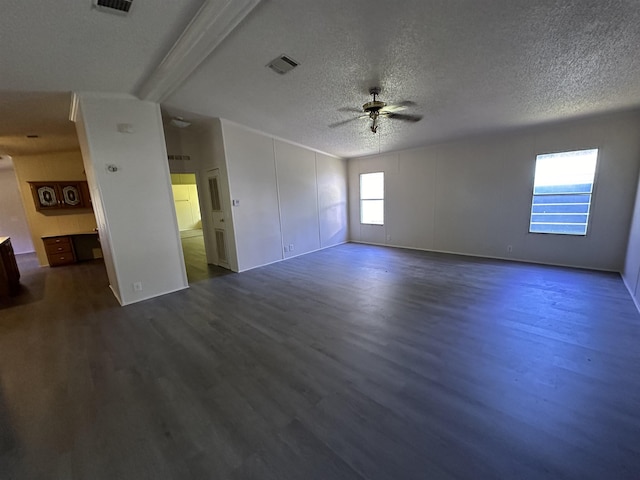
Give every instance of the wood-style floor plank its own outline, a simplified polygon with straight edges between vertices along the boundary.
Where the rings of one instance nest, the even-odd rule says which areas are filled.
[[[205,265],[202,238],[188,238],[183,241],[191,289],[121,308],[110,293],[103,264],[95,261],[53,269],[38,267],[34,255],[19,256],[23,287],[19,296],[0,305],[0,479],[352,479],[523,479],[638,480],[640,468],[640,317],[619,275],[354,244],[346,244],[240,274]]]

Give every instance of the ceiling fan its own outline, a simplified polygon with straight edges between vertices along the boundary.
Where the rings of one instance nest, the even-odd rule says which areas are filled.
[[[362,106],[362,110],[356,109],[341,109],[341,111],[351,111],[361,113],[360,116],[331,124],[329,127],[333,128],[361,118],[371,118],[371,123],[370,130],[375,134],[379,126],[378,121],[380,117],[412,122],[416,122],[422,119],[422,115],[417,115],[398,113],[410,106],[415,105],[414,102],[408,101],[401,102],[397,104],[388,105],[378,99],[380,92],[380,87],[374,87],[368,90],[373,99]]]

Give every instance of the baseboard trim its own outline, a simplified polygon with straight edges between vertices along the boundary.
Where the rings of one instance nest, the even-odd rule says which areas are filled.
[[[121,306],[125,306],[133,304],[152,299],[158,297],[181,291],[189,288],[189,285],[166,291],[134,300],[133,301],[123,302],[115,293],[112,287],[112,291],[118,300]]]
[[[289,260],[301,256],[320,251],[340,245],[342,245],[351,242],[348,240],[342,242],[331,245],[326,246],[318,249],[297,254],[295,256],[291,256],[263,264],[258,265],[244,269],[239,269],[237,273],[241,273],[266,266],[275,264],[284,261]]]
[[[638,300],[635,296],[633,291],[632,290],[625,277],[621,274],[622,281],[626,288],[638,312],[640,313],[640,304]]]
[[[109,284],[109,288],[112,292],[112,293],[120,305],[120,306],[124,306],[124,305],[120,297],[114,288],[113,285]]]
[[[397,245],[350,240],[351,243],[365,244],[392,248],[396,248],[412,250],[446,254],[470,257],[490,259],[541,265],[553,266],[605,272],[610,273],[616,273],[622,276],[620,271],[616,270],[593,267],[566,264],[543,262],[511,257],[504,257],[484,255],[442,250],[430,249]]]

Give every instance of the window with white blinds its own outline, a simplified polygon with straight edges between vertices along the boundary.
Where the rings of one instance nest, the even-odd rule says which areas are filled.
[[[529,232],[534,233],[541,233],[575,235],[586,235],[589,219],[598,153],[598,149],[585,150],[537,155]]]

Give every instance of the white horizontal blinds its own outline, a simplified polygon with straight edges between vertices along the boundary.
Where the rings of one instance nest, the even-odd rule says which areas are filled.
[[[534,233],[547,233],[577,235],[586,235],[598,153],[597,149],[537,155],[536,164],[533,197],[529,232]]]
[[[384,172],[375,172],[377,173],[360,174],[360,211],[362,224],[367,224],[384,225]]]

